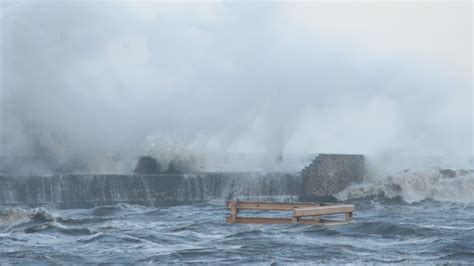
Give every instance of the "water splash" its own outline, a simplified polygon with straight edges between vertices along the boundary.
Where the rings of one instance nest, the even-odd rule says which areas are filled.
[[[417,171],[404,170],[393,175],[368,177],[362,184],[353,185],[338,193],[334,196],[339,200],[345,200],[349,199],[379,196],[391,198],[398,197],[409,203],[418,202],[425,200],[434,200],[444,202],[474,203],[474,171],[462,170],[457,171],[449,170],[429,169],[431,170]]]

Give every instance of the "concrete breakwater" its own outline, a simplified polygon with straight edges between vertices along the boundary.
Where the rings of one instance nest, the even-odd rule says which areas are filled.
[[[299,173],[202,173],[198,174],[169,174],[147,175],[65,175],[43,176],[0,176],[0,205],[52,206],[58,208],[87,208],[100,205],[106,205],[120,203],[126,203],[156,206],[167,206],[203,202],[215,199],[229,199],[241,196],[298,196],[301,191],[301,179]]]
[[[157,206],[166,206],[204,202],[215,199],[260,199],[283,200],[287,199],[294,200],[302,196],[307,197],[329,196],[340,191],[351,184],[362,180],[364,172],[364,163],[363,156],[321,154],[306,168],[302,172],[286,173],[206,173],[184,174],[99,175],[63,175],[41,176],[20,176],[8,175],[0,176],[0,205],[52,206],[58,208],[87,208],[100,205],[123,203]]]

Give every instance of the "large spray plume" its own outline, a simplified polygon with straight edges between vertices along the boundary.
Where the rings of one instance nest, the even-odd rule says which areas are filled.
[[[379,59],[376,63],[356,57],[349,43],[335,43],[322,35],[293,31],[282,15],[284,8],[274,4],[255,4],[194,3],[178,4],[150,2],[141,4],[106,1],[81,2],[77,1],[3,1],[1,19],[1,155],[4,170],[22,172],[49,171],[127,172],[132,170],[137,156],[147,154],[161,157],[181,155],[195,156],[205,170],[225,168],[216,161],[225,154],[263,154],[262,158],[275,158],[279,155],[330,152],[376,154],[390,152],[413,154],[455,154],[468,155],[472,153],[472,119],[470,82],[449,78],[434,68],[425,68],[406,58]],[[258,161],[258,166],[267,170],[275,166],[267,161]]]

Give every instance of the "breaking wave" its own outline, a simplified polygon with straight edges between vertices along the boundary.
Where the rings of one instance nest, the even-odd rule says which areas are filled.
[[[12,208],[7,208],[3,210],[0,210],[0,230],[7,231],[11,228],[17,225],[32,222],[41,223],[53,221],[57,219],[58,217],[44,208],[43,207],[31,209],[27,209],[16,207]]]
[[[339,200],[370,197],[383,197],[392,198],[399,197],[404,201],[409,203],[418,202],[425,200],[432,200],[444,202],[474,203],[474,170],[460,170],[456,171],[447,169],[431,169],[424,171],[416,171],[404,170],[393,175],[368,177],[362,184],[353,185],[334,195]]]

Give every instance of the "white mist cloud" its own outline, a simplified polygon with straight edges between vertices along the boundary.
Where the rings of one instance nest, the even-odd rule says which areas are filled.
[[[78,160],[84,162],[90,171],[120,172],[132,169],[136,155],[175,153],[217,154],[250,152],[266,154],[271,158],[280,153],[342,152],[347,153],[378,153],[388,151],[444,154],[455,153],[468,154],[472,152],[472,110],[470,79],[450,74],[471,65],[465,45],[465,12],[459,12],[459,20],[451,16],[458,9],[447,8],[456,36],[449,30],[436,31],[439,24],[417,4],[410,8],[411,15],[398,26],[393,26],[402,15],[377,4],[351,5],[335,4],[205,3],[121,2],[107,1],[77,2],[37,1],[6,5],[1,18],[2,103],[1,108],[1,156],[51,157],[60,162]],[[426,61],[420,59],[456,50],[453,63],[445,64],[446,74],[433,66],[433,62],[444,62],[442,54]],[[450,40],[437,42],[424,53],[422,48],[438,38]],[[425,27],[436,32],[418,38]],[[341,15],[335,19],[325,11]],[[366,22],[356,23],[361,15]],[[406,40],[400,45],[394,40]],[[362,54],[360,47],[368,48]]]
[[[373,96],[369,98],[359,99],[355,97],[343,99],[342,101],[334,103],[331,107],[323,110],[319,110],[309,106],[303,112],[290,140],[286,145],[291,153],[310,153],[316,151],[331,153],[345,153],[349,146],[353,153],[369,154],[379,152],[387,151],[392,149],[401,143],[392,143],[402,131],[402,124],[399,107],[396,102],[386,97]]]

